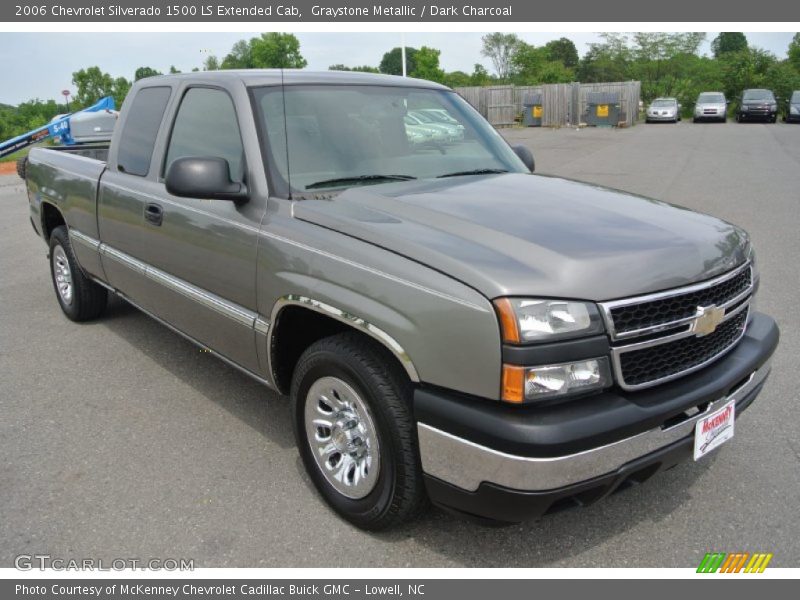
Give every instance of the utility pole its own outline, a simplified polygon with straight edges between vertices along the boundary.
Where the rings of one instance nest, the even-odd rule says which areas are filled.
[[[401,52],[402,72],[402,76],[405,77],[407,76],[406,55],[405,34],[401,32]]]

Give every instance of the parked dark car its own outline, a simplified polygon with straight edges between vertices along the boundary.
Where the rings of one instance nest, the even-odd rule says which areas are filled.
[[[771,90],[761,89],[749,89],[744,91],[740,98],[737,110],[736,117],[737,122],[752,121],[757,120],[775,123],[777,120],[778,106],[776,98]]]
[[[787,104],[787,108],[785,118],[786,123],[796,123],[800,122],[800,91],[794,91],[791,96]]]

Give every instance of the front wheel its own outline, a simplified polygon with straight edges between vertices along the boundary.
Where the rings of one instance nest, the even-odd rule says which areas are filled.
[[[107,301],[107,293],[106,289],[89,279],[83,272],[77,262],[71,245],[67,228],[63,225],[54,229],[50,237],[50,264],[52,281],[59,305],[66,316],[73,321],[84,321],[96,318],[104,311]]]
[[[330,506],[344,518],[362,529],[380,530],[411,519],[424,507],[426,499],[411,403],[412,389],[409,381],[389,353],[380,345],[355,333],[344,333],[323,339],[313,344],[303,353],[295,370],[291,388],[292,413],[295,436],[303,463],[316,488]]]

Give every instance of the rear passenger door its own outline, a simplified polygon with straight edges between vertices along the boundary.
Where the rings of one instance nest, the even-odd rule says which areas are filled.
[[[155,312],[165,320],[217,352],[254,372],[258,369],[253,325],[256,317],[256,259],[259,226],[265,206],[256,200],[238,204],[229,200],[212,200],[171,196],[166,190],[163,179],[173,161],[182,157],[220,157],[228,162],[231,180],[247,184],[247,164],[234,102],[224,89],[199,86],[185,89],[180,100],[165,148],[157,194],[145,207],[145,234],[136,256],[151,266],[160,286],[154,299]]]

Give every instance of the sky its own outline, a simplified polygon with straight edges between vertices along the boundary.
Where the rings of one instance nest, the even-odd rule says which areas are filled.
[[[171,64],[182,71],[189,71],[194,67],[201,67],[206,56],[212,53],[221,59],[238,39],[254,37],[257,33],[225,32],[212,33],[0,33],[0,103],[14,105],[33,98],[62,100],[60,90],[75,88],[71,83],[71,74],[79,69],[96,65],[115,77],[122,76],[132,80],[135,69],[145,65],[166,73]],[[377,66],[385,52],[400,45],[401,33],[296,33],[301,43],[301,51],[311,70],[325,70],[332,64]],[[420,32],[405,34],[406,45],[415,47],[428,46],[442,50],[440,64],[447,71],[461,70],[471,72],[475,63],[483,63],[491,72],[491,62],[480,54],[482,33],[441,33]],[[572,39],[582,56],[588,48],[588,44],[601,40],[596,33],[543,32],[518,34],[524,41],[539,46],[563,36]],[[793,33],[746,33],[750,45],[766,49],[784,59]],[[718,33],[710,31],[700,53],[710,53],[710,42]]]

